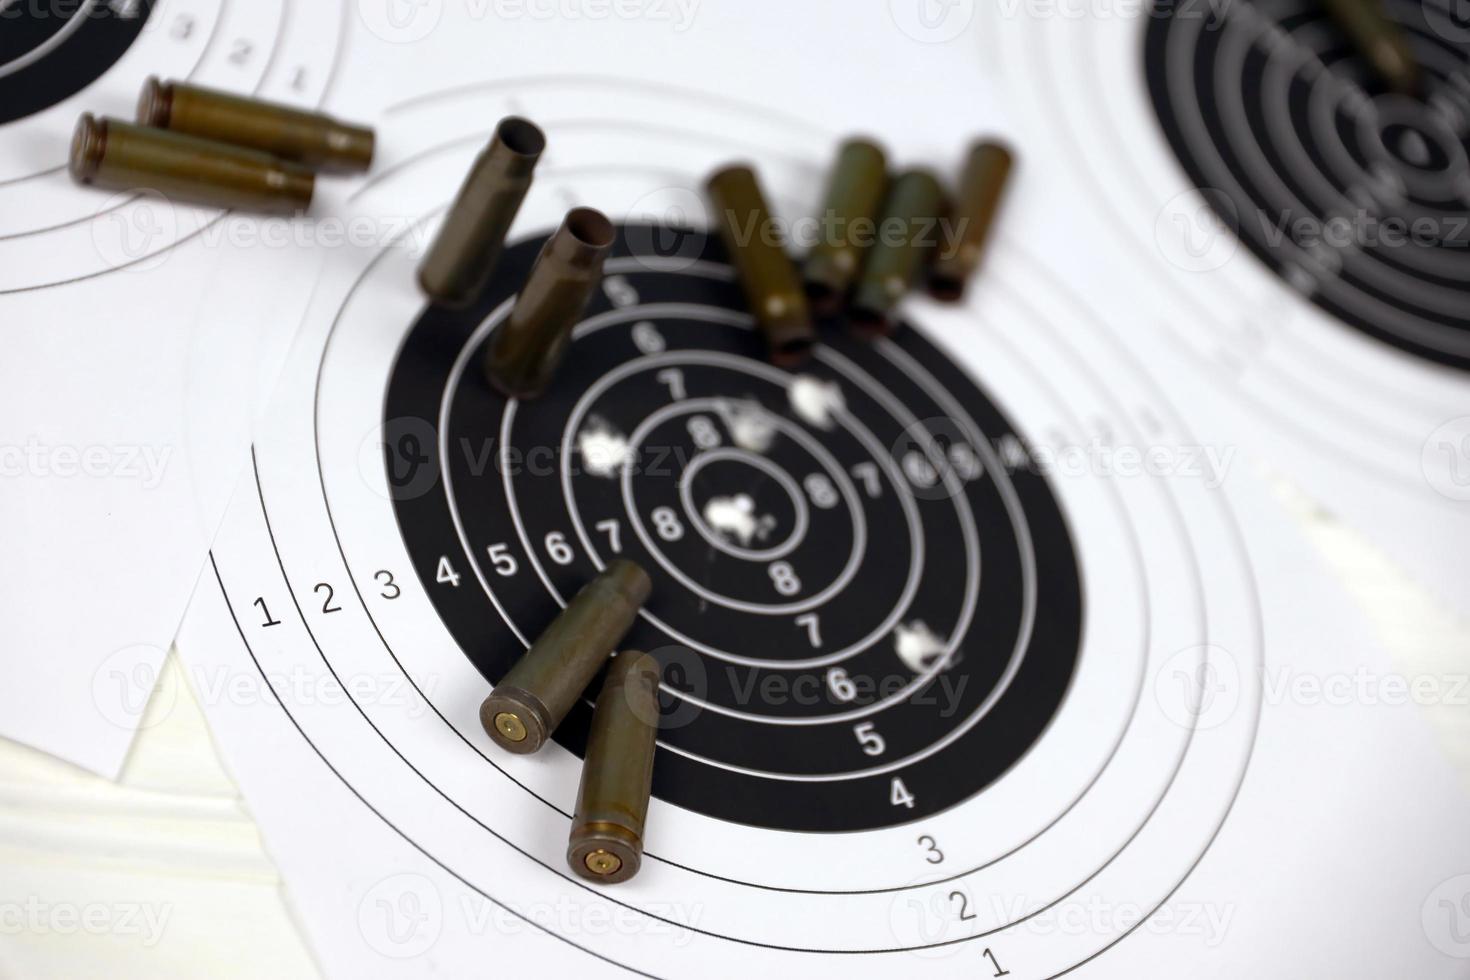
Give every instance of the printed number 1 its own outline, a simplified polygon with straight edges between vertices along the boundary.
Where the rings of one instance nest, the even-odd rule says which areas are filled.
[[[263,597],[259,597],[252,603],[259,608],[264,617],[263,627],[271,627],[281,625],[280,621],[273,618],[267,606]]]

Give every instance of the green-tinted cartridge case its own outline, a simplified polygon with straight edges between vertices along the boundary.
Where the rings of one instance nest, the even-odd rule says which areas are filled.
[[[938,181],[929,171],[909,170],[896,177],[889,187],[874,243],[867,251],[862,271],[848,310],[849,323],[859,331],[868,334],[888,334],[894,329],[893,309],[913,285],[940,239],[940,222],[944,215],[944,194]]]
[[[623,651],[614,658],[596,702],[566,856],[572,871],[587,879],[604,883],[622,882],[634,876],[640,867],[658,730],[660,669],[654,657],[635,651]]]
[[[714,218],[758,326],[764,337],[771,361],[780,366],[795,366],[806,360],[816,339],[804,292],[753,171],[747,166],[731,166],[714,173],[706,184],[714,211]]]
[[[940,244],[929,272],[929,292],[938,300],[956,302],[962,299],[966,285],[981,261],[1013,166],[1013,156],[1006,146],[992,142],[977,142],[970,150],[961,179],[956,204],[949,218],[950,227]]]
[[[869,140],[851,139],[842,145],[829,180],[822,212],[818,220],[819,238],[807,254],[803,267],[804,286],[812,310],[823,317],[836,313],[860,271],[864,249],[872,240],[887,184],[886,159],[881,148]]]
[[[258,151],[116,120],[84,114],[75,128],[68,167],[75,181],[104,188],[155,191],[171,201],[263,212],[290,214],[306,210],[312,199],[315,176],[304,167]]]
[[[620,559],[612,561],[598,576],[580,590],[496,686],[480,707],[480,719],[487,733],[499,746],[521,755],[535,752],[547,741],[630,628],[651,590],[651,581],[642,568],[630,561]]]
[[[506,397],[529,399],[541,394],[550,384],[572,338],[572,331],[601,280],[604,261],[615,240],[614,226],[604,214],[591,208],[575,208],[567,214],[562,224],[542,248],[504,324],[496,329],[487,352],[484,368],[489,382]]]
[[[306,110],[177,81],[164,81],[152,76],[146,80],[138,102],[137,123],[179,133],[256,149],[319,171],[350,173],[367,171],[373,158],[375,138],[371,128],[343,123],[324,113]]]
[[[1406,32],[1388,16],[1382,0],[1326,0],[1327,8],[1378,76],[1394,90],[1403,94],[1414,95],[1419,93],[1422,80],[1421,68],[1409,45]]]
[[[486,147],[475,160],[447,213],[431,246],[418,268],[420,286],[435,304],[451,308],[464,308],[472,305],[485,288],[502,253],[507,234],[531,184],[534,168],[545,148],[545,136],[536,125],[521,117],[502,118]]]

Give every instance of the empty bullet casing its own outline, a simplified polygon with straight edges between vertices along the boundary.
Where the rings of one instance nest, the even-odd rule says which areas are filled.
[[[909,170],[898,176],[889,187],[874,244],[868,250],[849,310],[849,321],[855,328],[868,333],[889,333],[893,330],[892,309],[907,292],[939,240],[939,224],[944,205],[943,192],[936,178],[925,170]]]
[[[417,272],[421,288],[435,303],[452,308],[469,307],[483,290],[501,254],[508,231],[531,184],[533,170],[545,146],[545,136],[535,124],[518,116],[501,119],[488,145],[475,160]]]
[[[621,882],[636,874],[640,864],[656,746],[659,712],[657,695],[661,670],[654,658],[643,653],[628,650],[615,656],[597,698],[568,845],[567,860],[573,871],[586,878],[607,883]]]
[[[1420,88],[1421,76],[1420,67],[1409,45],[1405,31],[1388,16],[1382,0],[1327,0],[1326,5],[1334,18],[1360,51],[1375,72],[1395,91],[1405,94],[1416,94]]]
[[[71,146],[69,169],[75,181],[107,188],[155,191],[170,199],[212,206],[278,213],[294,213],[308,208],[314,190],[314,175],[305,168],[258,151],[111,119],[97,119],[86,113],[79,120]]]
[[[542,247],[505,323],[496,329],[486,356],[485,373],[492,385],[508,397],[527,399],[541,394],[550,383],[570,343],[572,333],[602,275],[602,266],[615,238],[612,224],[602,213],[590,208],[576,208],[568,213],[559,229]]]
[[[578,593],[492,691],[480,708],[480,719],[486,731],[503,749],[524,754],[537,751],[557,727],[631,626],[652,588],[649,577],[636,563],[616,559]]]
[[[861,268],[863,248],[872,241],[887,182],[885,155],[878,146],[868,140],[854,139],[843,143],[831,176],[820,221],[821,233],[805,259],[804,274],[806,292],[813,309],[821,315],[829,315],[837,310]]]
[[[368,128],[342,123],[327,115],[175,81],[165,82],[151,76],[145,83],[138,102],[137,118],[138,124],[256,149],[321,171],[350,172],[365,171],[370,166],[374,150],[374,132]]]
[[[929,290],[935,298],[951,302],[961,300],[966,285],[980,261],[1013,165],[1012,153],[1005,147],[994,142],[979,142],[971,147],[961,179],[956,207],[950,216],[956,239],[943,241],[929,274]]]
[[[732,263],[736,269],[748,303],[767,344],[771,361],[784,367],[799,364],[809,355],[815,336],[804,293],[752,169],[744,166],[731,166],[715,173],[706,184],[715,212],[714,216]]]

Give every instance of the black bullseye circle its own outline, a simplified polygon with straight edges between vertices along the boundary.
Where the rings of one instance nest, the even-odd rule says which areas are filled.
[[[809,523],[808,506],[794,482],[786,473],[753,453],[737,449],[714,449],[697,457],[681,479],[681,494],[688,523],[712,546],[735,556],[772,560],[783,555],[803,537]]]
[[[482,302],[469,312],[425,308],[397,354],[386,397],[384,446],[395,514],[417,573],[454,639],[487,681],[497,682],[572,594],[616,556],[637,560],[654,578],[654,594],[623,646],[650,651],[666,666],[655,796],[719,819],[788,830],[848,832],[902,823],[946,810],[984,789],[1028,753],[1059,709],[1076,667],[1084,615],[1077,557],[1058,503],[1043,475],[1001,461],[1026,458],[1020,434],[966,374],[913,327],[872,345],[833,331],[799,373],[770,366],[718,241],[684,230],[677,259],[656,254],[657,228],[621,228],[602,290],[590,304],[552,390],[532,402],[506,401],[489,386],[479,369],[485,351],[543,241],[524,241],[508,249]],[[575,754],[584,751],[591,706],[583,703],[555,734]]]
[[[1406,123],[1390,123],[1382,128],[1382,143],[1393,154],[1396,161],[1404,166],[1431,172],[1439,172],[1450,170],[1456,158],[1449,149],[1439,143],[1435,132]]]
[[[157,0],[11,0],[0,3],[0,124],[20,119],[55,105],[92,84],[117,62],[140,35]]]
[[[1455,25],[1453,0],[1387,0],[1386,11],[1403,29],[1426,78],[1422,99],[1390,93],[1316,0],[1271,0],[1222,6],[1157,1],[1147,22],[1145,67],[1154,107],[1173,150],[1207,202],[1260,260],[1331,315],[1373,337],[1437,362],[1470,369],[1470,72],[1470,28]]]

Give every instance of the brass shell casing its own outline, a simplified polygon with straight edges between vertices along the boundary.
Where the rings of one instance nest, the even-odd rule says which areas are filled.
[[[848,314],[850,325],[867,334],[889,334],[895,328],[891,310],[910,289],[937,243],[944,209],[944,195],[938,180],[928,171],[914,169],[898,175],[890,185],[885,201],[876,242],[867,251],[862,272],[854,292]]]
[[[650,578],[636,563],[621,559],[612,561],[597,577],[581,589],[491,692],[480,707],[480,720],[487,733],[500,747],[518,754],[531,754],[542,747],[579,698],[631,626],[652,588]]]
[[[156,77],[148,77],[140,95],[137,111],[137,123],[197,137],[252,148],[325,172],[360,172],[368,170],[374,155],[375,135],[371,128],[342,123],[328,115],[176,81],[161,81]]]
[[[567,851],[568,865],[581,877],[604,883],[616,883],[633,877],[640,867],[659,721],[658,690],[661,671],[654,657],[635,651],[623,651],[614,658],[596,702]]]
[[[1422,70],[1410,47],[1407,34],[1387,13],[1382,0],[1326,0],[1326,6],[1333,17],[1359,50],[1379,77],[1398,93],[1412,96],[1420,93],[1422,82]]]
[[[505,322],[495,330],[485,358],[484,370],[491,385],[508,397],[527,399],[536,397],[548,387],[571,341],[572,331],[601,280],[604,261],[614,242],[616,233],[609,218],[592,208],[574,208],[543,246]]]
[[[929,294],[942,301],[956,302],[962,299],[967,283],[980,263],[1013,166],[1013,156],[1008,148],[998,143],[981,141],[971,146],[961,178],[956,206],[950,218],[959,236],[951,249],[949,241],[942,244],[929,272]]]
[[[773,363],[787,368],[805,362],[816,339],[802,285],[771,219],[771,214],[754,173],[748,166],[730,166],[709,177],[706,187],[715,211],[715,219]]]
[[[887,184],[886,158],[880,147],[866,139],[850,139],[842,145],[830,177],[819,223],[823,230],[818,240],[809,251],[803,265],[805,290],[812,310],[823,317],[837,312],[861,269],[863,253],[872,240]]]
[[[417,270],[420,286],[434,303],[451,308],[466,308],[480,296],[494,271],[512,223],[531,184],[534,169],[545,147],[545,135],[535,124],[518,116],[501,119],[489,143],[476,159],[445,216],[436,237]]]
[[[314,175],[304,167],[258,151],[163,130],[85,114],[78,121],[71,146],[69,169],[73,178],[80,183],[121,190],[153,190],[172,200],[216,207],[289,214],[306,210],[314,191]]]

